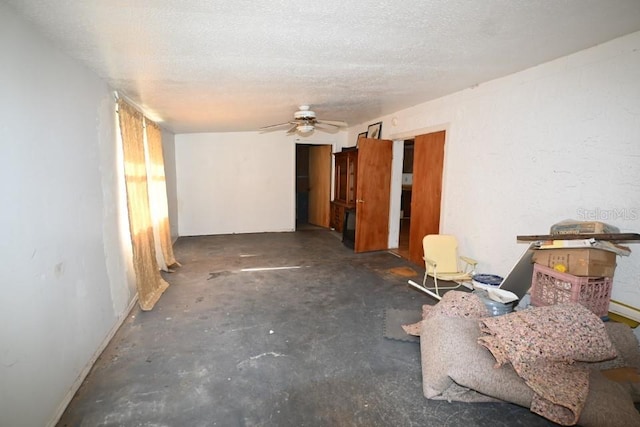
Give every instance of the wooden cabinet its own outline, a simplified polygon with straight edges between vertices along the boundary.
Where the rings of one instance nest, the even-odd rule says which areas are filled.
[[[347,208],[343,205],[337,202],[332,201],[330,205],[330,227],[335,229],[336,231],[341,232],[343,231],[343,225],[345,212]]]
[[[354,149],[335,153],[335,160],[334,200],[331,203],[330,222],[330,226],[339,232],[342,232],[346,209],[355,208],[356,200],[356,184],[358,156],[358,151]]]
[[[358,150],[352,150],[335,153],[335,197],[334,201],[341,202],[351,206],[355,206],[356,188],[357,164],[358,154]]]

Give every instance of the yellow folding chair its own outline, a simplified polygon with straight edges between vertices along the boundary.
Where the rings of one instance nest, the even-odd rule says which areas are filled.
[[[409,284],[423,291],[437,299],[441,299],[440,290],[456,289],[463,285],[473,290],[471,283],[478,262],[471,258],[458,255],[458,243],[456,237],[451,235],[426,235],[423,239],[423,258],[425,262],[425,271],[422,286],[410,280]],[[455,286],[440,286],[438,282],[439,280],[457,283]],[[433,277],[435,286],[429,288],[426,283],[428,275]]]

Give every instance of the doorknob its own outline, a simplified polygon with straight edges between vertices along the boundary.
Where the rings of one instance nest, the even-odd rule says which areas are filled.
[[[364,200],[360,199],[358,199],[357,198],[356,203],[364,203]]]

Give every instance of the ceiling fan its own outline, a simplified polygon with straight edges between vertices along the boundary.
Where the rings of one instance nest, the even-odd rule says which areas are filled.
[[[317,128],[320,130],[336,130],[342,127],[346,127],[347,123],[343,121],[317,119],[314,111],[310,110],[310,106],[306,105],[300,105],[298,111],[295,112],[293,120],[283,123],[268,126],[260,128],[261,131],[270,130],[286,126],[290,126],[286,134],[292,134],[297,132],[301,134],[309,134]]]

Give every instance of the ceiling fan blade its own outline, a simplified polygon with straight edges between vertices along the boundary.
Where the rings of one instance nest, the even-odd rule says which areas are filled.
[[[339,127],[335,125],[330,124],[326,124],[319,122],[318,121],[315,125],[316,129],[331,133],[337,133],[339,129]]]
[[[347,127],[348,125],[347,123],[343,121],[329,120],[325,120],[317,119],[316,122],[338,127]]]
[[[333,124],[329,124],[321,122],[316,122],[316,127],[324,129],[338,130],[340,127],[338,126]]]
[[[287,134],[292,134],[296,132],[298,125],[297,123],[287,131]]]
[[[286,122],[284,123],[276,124],[263,127],[259,128],[259,130],[267,130],[269,129],[283,127],[292,124],[296,123],[294,122]]]

